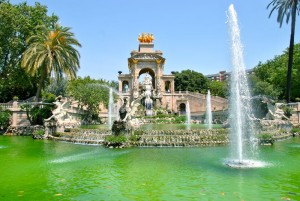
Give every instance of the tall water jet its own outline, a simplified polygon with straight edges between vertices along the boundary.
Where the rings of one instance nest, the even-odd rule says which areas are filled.
[[[191,117],[190,106],[189,101],[187,101],[186,108],[186,121],[187,129],[190,130],[191,121]]]
[[[206,112],[206,121],[207,127],[208,129],[212,129],[212,117],[211,102],[211,97],[210,90],[209,89],[207,93]]]
[[[232,159],[226,163],[228,166],[241,168],[248,167],[257,167],[258,163],[252,160],[254,151],[254,146],[253,142],[255,142],[254,138],[253,121],[251,120],[252,114],[251,103],[250,101],[251,99],[247,79],[243,55],[243,48],[240,37],[240,30],[238,25],[237,14],[235,10],[232,4],[229,6],[228,19],[231,42],[232,62],[233,67],[231,77],[229,118],[230,128],[231,144],[231,148]]]
[[[113,94],[113,89],[111,88],[109,88],[109,96],[108,111],[108,123],[109,127],[112,127],[112,125],[113,119],[112,121],[114,109]]]

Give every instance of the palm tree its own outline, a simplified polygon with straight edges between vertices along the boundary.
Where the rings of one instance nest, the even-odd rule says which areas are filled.
[[[296,15],[299,14],[300,6],[299,8],[298,0],[272,0],[270,4],[266,7],[268,8],[271,6],[273,7],[270,13],[269,17],[271,16],[274,10],[278,10],[277,22],[279,23],[281,28],[284,18],[286,18],[286,23],[288,23],[291,15],[292,20],[291,23],[291,33],[290,37],[289,54],[288,64],[287,79],[287,85],[286,100],[288,104],[290,102],[291,90],[292,71],[294,46],[295,25],[296,19]]]
[[[27,39],[27,43],[30,44],[23,54],[22,57],[21,66],[28,72],[33,76],[38,73],[40,75],[40,79],[37,88],[36,97],[37,101],[41,94],[41,90],[44,86],[45,82],[49,77],[52,74],[59,80],[64,77],[64,75],[71,79],[76,77],[76,73],[79,68],[79,63],[80,53],[73,47],[76,46],[81,47],[80,43],[74,38],[74,34],[70,32],[70,28],[61,26],[57,24],[55,24],[53,29],[46,28],[45,26],[41,26],[37,27],[39,34],[33,36]]]

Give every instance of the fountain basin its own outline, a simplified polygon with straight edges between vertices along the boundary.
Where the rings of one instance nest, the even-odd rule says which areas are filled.
[[[252,160],[244,160],[232,159],[234,160],[229,159],[224,162],[225,165],[230,167],[233,168],[240,168],[244,169],[251,168],[260,168],[268,166],[268,164],[264,162],[260,161]]]

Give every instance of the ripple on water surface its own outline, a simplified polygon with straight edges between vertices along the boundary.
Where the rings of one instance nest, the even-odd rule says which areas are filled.
[[[269,166],[271,165],[267,163],[262,161],[252,160],[246,160],[230,159],[226,159],[224,162],[225,165],[230,167],[233,168],[246,168],[244,169],[251,168],[260,168]]]

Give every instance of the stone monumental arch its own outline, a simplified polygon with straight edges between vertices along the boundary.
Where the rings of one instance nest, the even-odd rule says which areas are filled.
[[[138,36],[139,44],[138,50],[132,50],[128,59],[128,64],[129,74],[124,74],[119,71],[118,82],[119,80],[119,93],[121,96],[126,98],[131,102],[137,99],[141,99],[142,104],[145,106],[145,101],[147,100],[153,103],[153,108],[163,108],[173,113],[183,114],[186,110],[186,104],[189,100],[192,115],[202,115],[206,109],[206,95],[204,94],[188,92],[188,91],[175,92],[174,88],[175,84],[174,82],[175,76],[171,74],[164,74],[165,59],[163,56],[163,52],[159,50],[154,50],[154,44],[153,42],[154,38],[153,34],[148,33],[148,34],[143,33]],[[227,105],[227,100],[217,97],[212,99],[212,104],[215,110],[223,110]],[[150,82],[152,85],[152,87],[148,86]],[[140,79],[144,76],[144,80]]]

